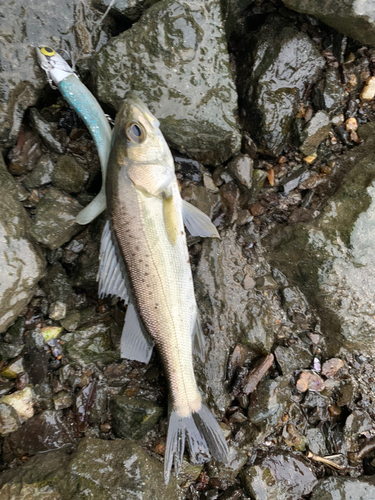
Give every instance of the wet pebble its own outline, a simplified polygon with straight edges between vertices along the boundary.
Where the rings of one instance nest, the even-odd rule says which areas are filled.
[[[345,364],[343,360],[338,358],[332,358],[323,363],[322,370],[322,375],[323,375],[329,378],[334,376],[344,368]]]
[[[15,409],[19,417],[21,422],[24,422],[31,418],[34,414],[33,401],[33,392],[30,386],[25,388],[25,389],[15,392],[9,395],[3,396],[0,401],[1,403],[5,403]]]
[[[64,155],[59,158],[52,172],[52,183],[57,188],[72,193],[79,193],[82,189],[88,177],[88,175],[84,168],[72,156]]]
[[[5,436],[11,433],[16,431],[18,429],[20,420],[16,411],[13,407],[9,405],[4,403],[0,403],[0,435]]]
[[[297,381],[296,386],[297,390],[301,392],[305,392],[308,390],[315,391],[319,392],[323,390],[325,386],[323,381],[320,376],[313,372],[309,371],[303,371],[300,375]]]
[[[111,400],[109,405],[112,417],[112,426],[114,433],[117,437],[125,438],[140,439],[146,435],[148,431],[154,428],[163,413],[164,409],[158,405],[150,401],[139,398],[132,398],[125,396],[117,396]]]

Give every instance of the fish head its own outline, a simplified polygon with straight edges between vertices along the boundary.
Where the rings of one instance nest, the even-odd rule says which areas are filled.
[[[165,139],[160,129],[160,122],[151,112],[143,101],[133,93],[128,92],[125,97],[125,100],[118,112],[116,116],[115,125],[113,135],[113,140],[131,162],[157,164],[173,165],[173,159]]]
[[[42,69],[46,72],[49,83],[57,85],[68,76],[73,73],[72,69],[68,64],[53,48],[46,46],[38,46],[36,50],[39,63]]]

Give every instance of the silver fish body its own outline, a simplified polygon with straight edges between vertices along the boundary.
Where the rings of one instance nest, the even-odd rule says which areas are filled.
[[[186,436],[188,440],[193,460],[209,456],[210,451],[218,461],[226,461],[228,451],[224,437],[214,417],[203,403],[196,384],[193,367],[193,341],[195,333],[202,340],[198,308],[196,303],[183,220],[183,205],[174,171],[173,159],[159,127],[159,122],[139,99],[129,94],[116,119],[112,147],[108,163],[106,189],[108,222],[102,236],[99,288],[100,295],[115,294],[129,303],[123,334],[125,341],[123,356],[142,361],[148,361],[154,342],[160,355],[167,375],[170,391],[170,418],[165,459],[165,480],[168,482],[173,459],[177,475],[182,461]]]

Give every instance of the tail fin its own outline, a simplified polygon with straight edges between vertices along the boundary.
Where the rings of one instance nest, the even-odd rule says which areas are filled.
[[[175,411],[172,411],[170,415],[166,447],[164,466],[164,473],[165,483],[168,484],[170,476],[170,470],[174,461],[175,475],[178,476],[182,463],[185,445],[185,437],[187,437],[190,451],[191,460],[196,463],[200,463],[207,460],[211,453],[214,458],[220,462],[227,463],[228,455],[228,448],[222,431],[210,410],[203,403],[200,410],[188,417],[179,417]]]

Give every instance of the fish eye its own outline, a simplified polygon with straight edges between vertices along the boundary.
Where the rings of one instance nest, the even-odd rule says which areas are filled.
[[[52,56],[56,54],[56,52],[51,48],[47,46],[42,46],[40,49],[41,53],[46,56]]]
[[[144,129],[142,125],[138,123],[130,122],[125,125],[124,129],[126,137],[132,142],[135,143],[141,143],[145,140],[146,136],[145,130]]]

